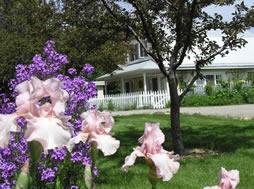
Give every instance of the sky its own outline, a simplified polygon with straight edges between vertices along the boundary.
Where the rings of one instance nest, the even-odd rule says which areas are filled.
[[[222,6],[224,7],[216,6],[211,6],[207,8],[207,12],[210,14],[214,14],[216,12],[222,15],[223,15],[224,19],[229,20],[230,20],[231,16],[231,14],[234,10],[234,7],[232,6]],[[252,6],[254,6],[254,0],[237,0],[237,2],[241,2],[244,1],[245,5],[249,7]],[[128,10],[131,10],[132,8],[129,4],[123,3],[119,3],[120,5]],[[248,31],[254,34],[254,28],[250,30]]]

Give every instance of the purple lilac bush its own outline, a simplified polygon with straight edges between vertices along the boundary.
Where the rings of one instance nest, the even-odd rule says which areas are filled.
[[[95,83],[86,79],[86,76],[90,75],[94,72],[94,68],[86,63],[80,73],[74,68],[69,68],[67,71],[67,75],[63,74],[69,61],[66,55],[58,53],[55,49],[55,42],[50,40],[46,42],[42,55],[37,54],[32,58],[32,63],[28,65],[20,64],[16,64],[16,74],[14,79],[10,80],[9,84],[10,94],[0,94],[0,114],[10,114],[16,112],[16,105],[13,99],[18,95],[15,89],[17,85],[30,79],[35,76],[42,80],[45,80],[52,77],[58,78],[62,83],[62,88],[69,93],[69,99],[65,111],[65,115],[72,116],[68,124],[73,136],[81,129],[81,120],[79,116],[81,113],[89,108],[88,100],[96,95],[96,88]],[[24,130],[27,123],[25,117],[17,117],[16,122],[20,127],[21,132],[11,133],[11,135],[8,147],[4,148],[0,148],[0,189],[14,188],[15,184],[17,173],[26,162],[29,161],[28,152],[28,144],[24,137]],[[38,179],[43,183],[50,183],[55,182],[57,176],[61,174],[62,168],[67,163],[70,169],[75,168],[76,165],[83,166],[91,165],[92,161],[89,155],[90,146],[81,142],[75,145],[72,151],[70,152],[65,148],[61,148],[52,150],[47,154],[42,154],[38,166]],[[70,187],[74,189],[79,188],[74,182]],[[95,166],[93,171],[94,175],[98,175],[98,171]]]

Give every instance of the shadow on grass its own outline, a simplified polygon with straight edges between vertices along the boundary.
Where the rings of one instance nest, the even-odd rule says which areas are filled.
[[[182,120],[182,132],[185,148],[191,149],[194,148],[200,148],[212,150],[220,152],[233,152],[238,149],[247,149],[254,148],[254,123],[238,120],[234,120],[212,117],[200,116],[196,116],[201,121],[188,122],[188,120]],[[138,139],[143,133],[143,124],[136,125],[134,124],[123,129],[125,130],[116,131],[115,136],[121,140],[121,148],[127,148],[129,153],[132,149],[132,147],[138,146]],[[164,145],[166,149],[172,149],[172,141],[171,132],[165,122],[168,118],[167,116],[162,117],[161,114],[157,116],[153,116],[155,119],[155,121],[163,122],[162,126],[162,130],[166,137]],[[183,115],[183,117],[187,118],[190,116]],[[120,117],[116,120],[121,122]],[[137,116],[132,119],[137,119]],[[151,119],[151,116],[148,117]]]
[[[225,125],[222,127],[221,125],[220,127],[216,126],[211,126],[203,128],[189,128],[185,127],[183,130],[184,142],[186,148],[204,148],[221,152],[233,152],[238,149],[247,149],[254,148],[254,125],[245,127],[241,127],[229,125]]]

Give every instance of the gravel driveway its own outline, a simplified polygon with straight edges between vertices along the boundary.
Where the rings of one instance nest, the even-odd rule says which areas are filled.
[[[246,105],[237,105],[223,106],[219,106],[199,107],[182,107],[181,109],[181,113],[192,114],[212,115],[217,116],[232,117],[244,119],[250,119],[254,118],[254,104],[250,104]],[[155,109],[157,110],[152,109],[148,109],[146,110],[138,110],[124,111],[112,112],[113,115],[116,116],[132,115],[139,114],[145,114],[164,113],[169,113],[169,109]]]

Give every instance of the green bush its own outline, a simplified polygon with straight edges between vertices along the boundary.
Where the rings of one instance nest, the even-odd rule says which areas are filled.
[[[112,100],[109,100],[107,109],[110,111],[113,111],[115,108],[113,103]]]
[[[232,88],[240,92],[243,88],[243,85],[245,81],[243,80],[239,80],[234,82],[234,87]]]
[[[241,90],[241,95],[243,98],[245,102],[246,103],[253,104],[254,102],[254,88],[243,88],[245,89]]]
[[[213,86],[209,84],[208,83],[205,87],[205,94],[209,96],[213,95]]]
[[[103,111],[104,109],[104,105],[105,104],[101,103],[98,108],[99,111]]]
[[[243,96],[238,93],[232,93],[232,94],[224,92],[221,92],[217,94],[212,96],[201,95],[197,96],[186,96],[183,100],[181,105],[184,106],[208,106],[223,105],[242,104],[246,103],[243,97]]]

